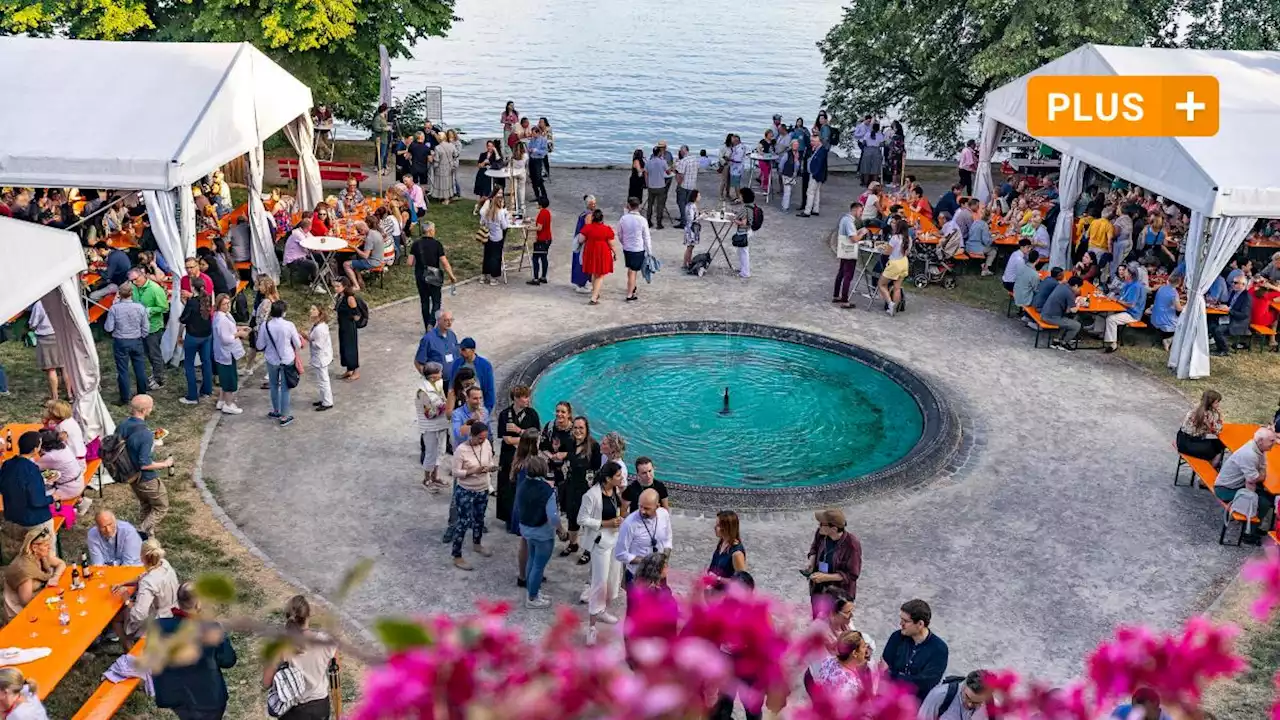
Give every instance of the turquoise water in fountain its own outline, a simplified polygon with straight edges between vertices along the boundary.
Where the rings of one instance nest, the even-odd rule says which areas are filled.
[[[922,434],[923,416],[913,397],[891,378],[856,360],[800,344],[756,337],[694,333],[625,340],[571,355],[553,364],[534,382],[532,402],[543,419],[553,418],[557,401],[570,400],[576,414],[588,417],[595,438],[616,430],[626,440],[629,465],[642,454],[654,458],[658,479],[708,487],[799,488],[821,485],[870,473],[902,459],[915,445]],[[729,387],[731,413],[721,415],[724,388]]]

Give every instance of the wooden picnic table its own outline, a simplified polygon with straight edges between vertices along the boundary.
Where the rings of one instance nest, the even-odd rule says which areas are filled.
[[[1224,423],[1222,430],[1219,434],[1219,438],[1228,449],[1234,452],[1252,440],[1254,433],[1262,426],[1255,424],[1233,423]],[[1280,496],[1280,445],[1266,453],[1267,475],[1263,487],[1272,494]]]
[[[45,587],[18,615],[0,630],[0,648],[19,648],[24,649],[46,647],[52,651],[50,655],[35,661],[16,666],[26,678],[36,684],[39,698],[43,700],[48,696],[109,624],[123,605],[123,601],[111,593],[110,586],[136,580],[143,572],[142,566],[92,566],[91,576],[83,590],[70,590],[70,570],[64,572],[58,586]],[[59,624],[59,605],[47,601],[58,596],[61,591],[72,618],[65,628]]]

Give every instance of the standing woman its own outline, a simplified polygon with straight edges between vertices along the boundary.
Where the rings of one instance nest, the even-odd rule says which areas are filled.
[[[885,184],[895,184],[899,181],[902,168],[902,163],[905,156],[905,131],[900,121],[894,119],[890,125],[890,131],[886,134],[884,151],[885,157],[882,177]]]
[[[745,548],[741,541],[739,527],[739,519],[735,512],[726,510],[718,512],[715,532],[718,542],[711,558],[707,573],[723,579],[731,578],[736,573],[746,571],[747,567]]]
[[[211,396],[213,392],[213,353],[212,332],[213,303],[203,283],[194,281],[191,285],[191,295],[184,305],[180,318],[184,328],[183,347],[183,366],[186,379],[186,396],[178,399],[181,403],[189,405],[197,404],[200,397]],[[201,361],[201,382],[197,388],[195,362],[197,355]]]
[[[547,459],[538,452],[541,436],[537,429],[522,431],[514,458],[508,469],[504,472],[500,465],[499,474],[499,498],[501,498],[504,483],[510,486],[512,495],[512,507],[505,525],[508,533],[519,537],[517,559],[517,586],[523,588],[527,583],[528,545],[520,533],[519,509],[521,488],[528,475],[527,468],[531,459],[536,458]]]
[[[527,191],[528,167],[528,159],[524,143],[520,142],[514,147],[511,161],[512,175],[512,181],[515,185],[513,192],[515,206],[514,210],[517,215],[524,215]]]
[[[604,222],[603,212],[598,208],[593,211],[590,223],[584,226],[581,232],[584,238],[584,247],[582,257],[583,271],[591,277],[591,296],[590,305],[598,305],[601,286],[605,276],[612,273],[616,253],[612,244],[615,238],[614,230]]]
[[[0,716],[10,720],[48,720],[47,712],[39,700],[35,683],[27,680],[19,669],[12,667],[0,668]]]
[[[435,361],[423,364],[422,381],[416,395],[416,415],[423,448],[421,463],[424,471],[422,486],[436,494],[446,484],[439,479],[440,460],[446,448],[446,439],[450,425],[450,415],[446,408],[448,399],[443,380],[443,366]]]
[[[550,177],[550,155],[554,150],[554,138],[553,131],[546,117],[540,117],[537,125],[542,131],[547,141],[547,155],[542,159],[543,167],[543,175],[544,179]]]
[[[312,305],[309,309],[309,318],[311,325],[308,335],[310,350],[309,366],[316,380],[317,392],[317,400],[313,402],[315,411],[325,411],[333,407],[333,398],[329,370],[333,357],[331,338],[328,323],[328,311],[323,307]]]
[[[757,161],[759,176],[759,185],[761,189],[767,193],[770,187],[771,173],[772,163],[775,161],[762,159]],[[763,138],[757,145],[756,149],[758,153],[771,155],[776,152],[776,140],[772,128],[765,131]]]
[[[734,135],[731,133],[726,135],[724,145],[720,148],[717,163],[718,172],[720,176],[719,193],[720,200],[725,201],[730,200],[729,187],[729,176],[730,160],[733,149],[733,141]]]
[[[686,269],[690,266],[692,261],[693,249],[700,243],[701,225],[698,219],[698,202],[700,195],[699,190],[694,189],[689,192],[684,214],[688,221],[684,229],[684,244],[685,248],[682,268]]]
[[[519,121],[519,114],[512,101],[507,101],[505,108],[500,117],[500,121],[502,126],[504,137]]]
[[[307,640],[299,650],[289,652],[283,659],[299,673],[302,679],[298,704],[280,716],[280,720],[328,720],[330,713],[328,670],[337,653],[337,645],[325,633],[310,631],[311,607],[304,595],[297,595],[290,599],[285,609],[286,629],[290,634],[300,634]],[[269,663],[263,671],[263,688],[271,688],[280,663]]]
[[[284,367],[291,365],[301,372],[302,367],[296,351],[302,347],[302,340],[294,324],[286,320],[287,303],[283,299],[271,303],[270,317],[260,328],[257,339],[258,349],[263,351],[267,362],[271,407],[268,417],[278,420],[282,427],[292,423],[294,419],[290,413],[290,388],[286,380]]]
[[[493,180],[486,174],[495,160],[501,158],[493,140],[487,140],[484,149],[477,160],[477,171],[473,186],[473,192],[476,197],[476,202],[473,211],[473,215],[479,215],[481,199],[489,197],[493,192]]]
[[[579,552],[578,535],[579,527],[578,518],[582,503],[582,499],[593,480],[596,471],[601,465],[601,453],[598,443],[590,436],[589,421],[583,415],[574,419],[572,429],[573,445],[567,458],[567,476],[563,496],[563,509],[569,520],[569,543],[560,553],[560,557],[567,557]]]
[[[619,594],[623,569],[614,556],[618,530],[624,518],[621,512],[621,493],[624,482],[623,464],[611,461],[605,463],[596,477],[596,481],[583,497],[576,524],[584,530],[584,543],[590,552],[591,578],[588,593],[589,628],[587,638],[587,645],[595,644],[597,621],[615,625],[619,619],[608,612],[608,606]]]
[[[481,220],[488,234],[483,253],[482,273],[482,283],[493,284],[503,276],[503,258],[505,233],[510,225],[510,219],[505,206],[505,197],[498,193],[488,203]]]
[[[525,433],[532,430],[536,433],[541,424],[537,411],[530,406],[531,396],[530,389],[526,386],[516,386],[510,390],[510,405],[499,413],[496,427],[501,443],[499,453],[499,469],[497,493],[496,518],[507,523],[511,516],[515,492],[515,486],[512,468],[520,444]]]
[[[236,403],[236,395],[239,375],[236,362],[246,354],[242,341],[249,333],[249,329],[237,327],[235,320],[230,313],[231,307],[231,299],[229,295],[223,294],[217,297],[217,310],[213,318],[212,327],[214,341],[212,353],[220,386],[220,393],[217,408],[226,414],[237,415],[243,412]]]
[[[460,153],[456,143],[456,131],[450,130],[443,134],[443,140],[434,149],[435,163],[432,167],[430,194],[433,198],[437,198],[445,205],[449,204],[454,193],[458,162]]]
[[[256,304],[249,323],[248,343],[249,347],[245,359],[244,366],[246,374],[251,374],[253,365],[258,352],[257,343],[258,330],[269,320],[271,307],[274,302],[281,299],[274,279],[265,273],[258,276],[255,285]],[[261,389],[267,389],[268,384],[265,378],[261,385]]]
[[[526,568],[527,589],[526,608],[546,608],[551,606],[550,600],[541,596],[540,592],[545,568],[550,559],[557,536],[564,538],[564,532],[561,528],[560,512],[546,462],[542,457],[534,457],[529,460],[526,470],[527,477],[520,489],[520,505],[517,511],[520,519],[520,533],[528,545],[528,562]]]
[[[358,323],[361,319],[360,304],[347,278],[338,275],[334,280],[335,302],[335,313],[338,323],[339,355],[344,371],[340,378],[345,381],[359,380]]]
[[[878,122],[872,124],[871,129],[865,139],[859,163],[859,173],[863,186],[868,186],[874,180],[879,180],[883,173],[884,165],[883,146],[885,139]]]
[[[643,149],[637,148],[633,153],[631,164],[631,172],[629,178],[627,198],[632,198],[643,199],[643,195],[645,186],[644,179],[644,169],[645,159]]]
[[[585,209],[578,217],[574,233],[574,244],[571,267],[571,283],[574,287],[576,292],[583,293],[590,292],[589,288],[590,276],[582,269],[582,259],[585,243],[585,237],[581,234],[584,226],[591,221],[591,216],[596,207],[597,201],[593,195],[584,195]]]
[[[556,406],[554,420],[548,421],[542,430],[539,448],[546,459],[558,489],[562,491],[566,481],[566,461],[570,450],[573,446],[572,428],[573,424],[573,409],[569,401],[560,401]]]
[[[888,253],[887,264],[878,281],[878,292],[886,303],[886,313],[892,318],[901,302],[903,281],[909,273],[908,256],[910,252],[911,241],[905,219],[897,218],[891,223],[891,233],[887,242],[879,246],[880,253]]]

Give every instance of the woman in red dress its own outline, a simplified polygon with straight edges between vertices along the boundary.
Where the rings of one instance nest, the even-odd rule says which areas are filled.
[[[604,222],[604,214],[599,208],[591,214],[590,222],[583,226],[581,233],[584,238],[584,246],[582,254],[582,270],[591,277],[591,296],[590,305],[598,305],[601,286],[604,276],[612,273],[615,255],[612,243],[615,237],[613,229]]]

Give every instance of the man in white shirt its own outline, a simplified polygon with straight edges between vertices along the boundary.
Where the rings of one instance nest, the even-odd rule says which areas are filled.
[[[690,192],[697,188],[697,176],[699,169],[698,158],[692,155],[687,145],[682,145],[679,151],[679,158],[675,164],[676,179],[677,183],[676,192],[678,207],[680,214],[679,222],[675,227],[682,230],[690,220],[686,215],[686,206]]]
[[[1018,273],[1022,266],[1026,264],[1026,258],[1032,248],[1031,240],[1027,238],[1022,238],[1019,242],[1018,251],[1011,253],[1002,277],[1002,283],[1008,292],[1012,292]]]
[[[637,291],[638,274],[643,267],[645,256],[651,252],[651,238],[649,222],[639,213],[640,203],[639,198],[628,198],[628,210],[619,221],[617,236],[623,249],[627,274],[627,294],[626,301],[638,300]]]
[[[652,488],[641,493],[638,504],[639,508],[625,519],[619,529],[617,541],[614,551],[615,559],[624,565],[625,583],[630,584],[634,576],[634,571],[645,557],[655,553],[670,552],[673,546],[669,511],[659,506],[658,492]]]

